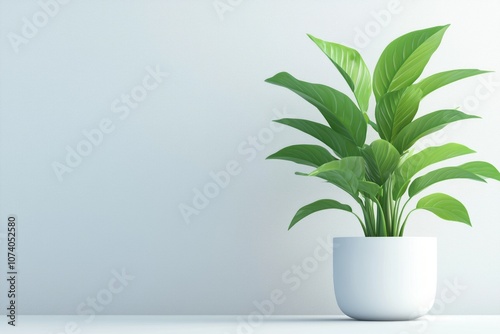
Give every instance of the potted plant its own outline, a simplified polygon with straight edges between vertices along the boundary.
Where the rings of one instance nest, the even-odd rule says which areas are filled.
[[[477,118],[456,109],[444,109],[417,116],[421,100],[435,90],[458,80],[488,72],[475,69],[450,70],[437,73],[417,81],[431,57],[438,47],[449,24],[411,32],[392,41],[383,51],[375,67],[372,80],[367,66],[358,52],[348,47],[308,35],[330,60],[343,77],[351,90],[354,100],[345,94],[329,86],[302,81],[285,72],[281,72],[265,81],[289,89],[316,107],[325,119],[326,124],[300,119],[285,118],[276,121],[308,134],[321,142],[323,146],[307,144],[288,146],[269,156],[268,159],[281,159],[312,167],[312,171],[295,173],[302,176],[320,178],[348,193],[359,209],[332,199],[321,199],[300,208],[292,219],[289,229],[311,214],[324,209],[337,209],[352,213],[360,225],[365,237],[334,238],[334,285],[337,302],[342,311],[352,318],[366,320],[406,320],[416,318],[428,312],[434,303],[436,288],[436,239],[431,237],[402,237],[410,215],[416,210],[428,210],[443,219],[471,225],[467,210],[459,200],[440,192],[421,196],[423,191],[439,182],[451,179],[467,179],[484,182],[488,178],[500,180],[500,172],[488,162],[474,161],[454,166],[436,168],[423,174],[423,170],[439,162],[474,153],[472,149],[457,143],[453,143],[417,149],[419,140],[453,122]],[[374,119],[368,116],[369,102],[372,92],[375,98]],[[367,131],[371,127],[379,138],[366,144]],[[407,205],[419,197],[414,208],[410,210]]]

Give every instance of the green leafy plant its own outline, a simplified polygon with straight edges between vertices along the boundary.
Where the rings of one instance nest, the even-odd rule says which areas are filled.
[[[345,80],[353,94],[354,100],[330,86],[302,81],[285,72],[281,72],[265,81],[286,88],[297,94],[317,108],[328,124],[323,124],[304,119],[285,118],[275,121],[303,132],[322,142],[325,146],[313,145],[294,145],[286,147],[271,155],[267,159],[282,159],[315,168],[308,173],[297,172],[298,175],[320,178],[348,193],[361,208],[362,217],[354,212],[350,206],[331,199],[322,199],[300,208],[291,221],[290,228],[307,216],[320,210],[331,209],[343,210],[354,214],[361,226],[365,236],[402,236],[410,213],[420,209],[429,211],[443,219],[471,225],[469,215],[464,205],[456,199],[443,193],[434,193],[420,198],[412,211],[406,208],[410,200],[435,183],[450,179],[467,179],[484,182],[486,178],[500,180],[500,174],[496,168],[487,162],[475,161],[456,166],[439,168],[418,176],[420,171],[433,164],[475,152],[464,145],[453,143],[424,148],[416,153],[412,149],[421,138],[439,130],[451,123],[478,117],[453,109],[438,110],[416,118],[421,100],[435,90],[458,80],[488,72],[475,69],[451,70],[434,74],[416,82],[439,45],[449,24],[411,32],[392,41],[381,54],[373,73],[373,82],[368,68],[358,52],[348,47],[308,35],[330,60]],[[365,143],[369,126],[373,128],[380,138],[369,144]],[[372,91],[376,102],[374,110],[375,122],[367,114]]]

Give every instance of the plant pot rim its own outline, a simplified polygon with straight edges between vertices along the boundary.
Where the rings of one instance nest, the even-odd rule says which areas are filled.
[[[382,240],[385,239],[389,239],[406,240],[411,239],[415,240],[432,239],[437,239],[437,237],[410,237],[404,236],[400,237],[388,236],[379,236],[381,237],[375,236],[371,236],[367,237],[363,236],[360,236],[356,237],[333,237],[333,239],[341,239],[345,240],[352,239],[350,240],[367,239],[371,239],[369,240],[378,239]]]

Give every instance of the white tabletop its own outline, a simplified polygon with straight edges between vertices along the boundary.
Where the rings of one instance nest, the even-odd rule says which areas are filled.
[[[343,316],[277,316],[267,317],[263,320],[259,318],[244,316],[98,316],[92,319],[80,316],[18,316],[16,328],[7,325],[3,315],[0,327],[0,333],[60,334],[137,333],[187,334],[191,333],[208,334],[281,334],[291,334],[295,333],[306,334],[339,333],[402,334],[467,333],[500,334],[500,316],[426,316],[414,321],[380,322],[355,321]]]

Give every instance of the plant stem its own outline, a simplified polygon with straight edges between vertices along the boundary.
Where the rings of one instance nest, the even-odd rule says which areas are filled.
[[[400,223],[403,217],[404,211],[411,198],[408,198],[404,204],[400,212],[398,219],[398,220]],[[404,232],[403,224],[405,223],[403,222],[402,226],[401,224],[401,229],[402,230],[398,231],[397,232],[399,236],[402,236],[402,232],[400,231],[403,230]],[[405,220],[406,221],[407,217],[408,219],[408,215]]]
[[[371,201],[369,198],[365,198],[365,202],[362,206],[363,214],[365,219],[366,229],[368,236],[370,236],[374,235],[373,225],[373,221],[371,217],[370,209],[372,204],[371,205]]]
[[[417,209],[414,209],[410,211],[407,215],[401,227],[401,229],[399,233],[399,236],[402,236],[404,232],[404,231],[408,218],[412,212],[416,210]]]
[[[395,235],[397,235],[399,236],[400,221],[399,214],[400,203],[400,199],[399,199],[395,201],[395,204],[393,212],[394,221],[393,224],[394,224],[393,228]]]
[[[378,236],[387,236],[386,220],[385,220],[383,207],[382,206],[377,198],[374,198],[375,201],[377,205],[377,225],[378,223],[377,230]]]
[[[362,220],[356,213],[352,212],[358,220],[363,230],[365,236],[367,236],[367,231],[365,226]]]

